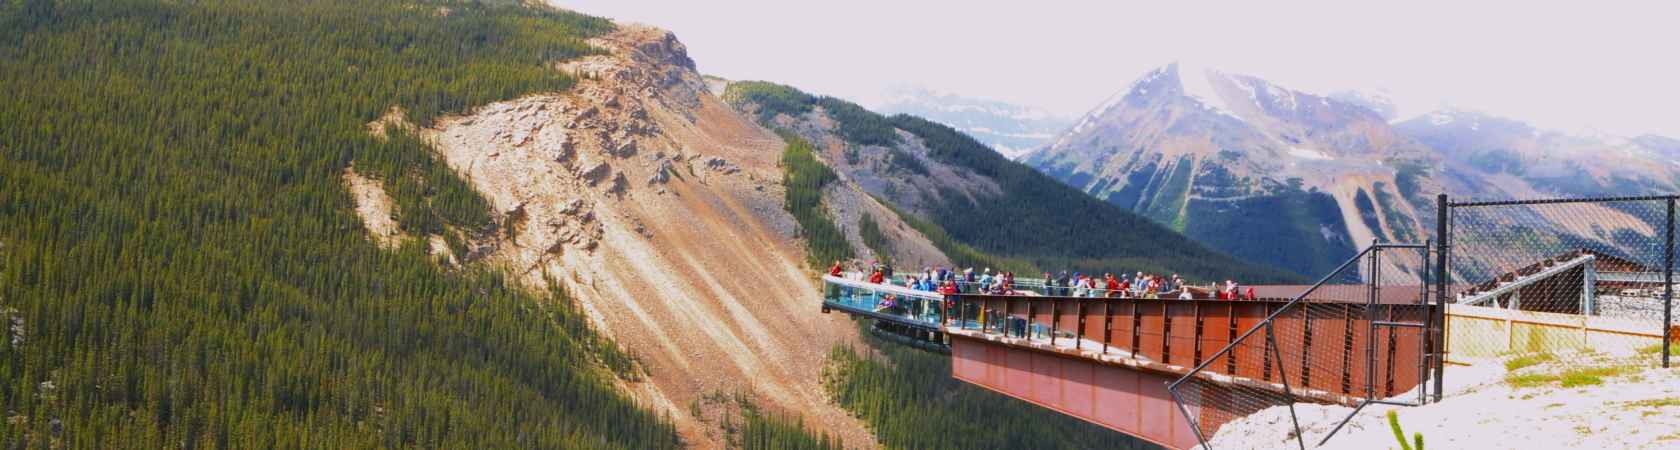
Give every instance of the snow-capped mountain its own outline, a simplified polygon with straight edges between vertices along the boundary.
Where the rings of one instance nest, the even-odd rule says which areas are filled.
[[[1044,109],[1001,102],[975,99],[934,91],[918,84],[902,84],[887,87],[872,110],[884,115],[911,114],[948,125],[986,144],[1006,157],[1013,159],[1037,146],[1072,121],[1067,118],[1057,116]]]
[[[1222,251],[1310,276],[1320,276],[1371,242],[1421,242],[1432,234],[1436,194],[1445,193],[1456,199],[1491,199],[1677,192],[1680,141],[1651,135],[1630,138],[1537,130],[1523,123],[1460,110],[1440,111],[1391,125],[1379,110],[1394,111],[1382,97],[1349,93],[1320,96],[1289,90],[1257,78],[1173,63],[1145,75],[1019,160],[1090,194],[1142,214]]]
[[[1574,197],[1631,196],[1680,191],[1680,141],[1654,135],[1631,137],[1616,136],[1582,125],[1570,130],[1540,129],[1522,121],[1491,116],[1483,112],[1460,108],[1446,108],[1396,123],[1397,129],[1429,146],[1444,157],[1463,164],[1490,176],[1508,175],[1520,179],[1544,195]]]

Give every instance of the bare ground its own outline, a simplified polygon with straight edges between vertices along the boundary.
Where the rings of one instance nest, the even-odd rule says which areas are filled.
[[[356,210],[370,234],[370,238],[383,247],[388,248],[395,246],[406,238],[393,218],[393,200],[383,188],[383,181],[358,174],[353,167],[347,167],[342,177],[345,187],[349,190],[356,205]]]
[[[1429,449],[1519,449],[1542,448],[1680,449],[1680,369],[1658,368],[1654,356],[1628,367],[1626,359],[1584,355],[1559,355],[1559,360],[1508,372],[1502,357],[1470,366],[1449,366],[1443,379],[1447,383],[1445,400],[1419,407],[1375,405],[1366,408],[1321,448],[1327,450],[1400,448],[1385,415],[1393,409],[1407,437],[1421,432]],[[1215,449],[1299,449],[1301,444],[1291,437],[1289,409],[1277,406],[1223,426],[1211,441]],[[1308,438],[1307,449],[1312,447],[1353,409],[1347,407],[1301,404],[1294,409]],[[1593,367],[1620,367],[1619,374],[1600,377],[1602,384],[1588,384],[1565,388],[1559,379],[1528,384],[1508,382],[1508,376],[1556,374]],[[1415,392],[1394,399],[1415,402]],[[1596,363],[1599,358],[1613,362]]]

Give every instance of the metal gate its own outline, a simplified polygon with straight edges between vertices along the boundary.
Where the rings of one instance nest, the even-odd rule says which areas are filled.
[[[1287,415],[1303,450],[1309,440],[1316,445],[1331,437],[1341,426],[1302,428],[1294,407],[1298,402],[1350,406],[1349,419],[1366,405],[1374,403],[1416,405],[1428,400],[1430,368],[1437,366],[1440,315],[1432,300],[1430,244],[1373,244],[1168,387],[1170,392],[1206,448],[1215,448],[1214,436],[1225,426],[1239,427]],[[1227,373],[1222,367],[1238,368],[1238,373]],[[1237,422],[1258,415],[1260,420]]]

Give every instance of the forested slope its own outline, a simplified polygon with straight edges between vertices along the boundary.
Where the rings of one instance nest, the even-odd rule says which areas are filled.
[[[1158,445],[1053,410],[990,390],[973,386],[952,377],[951,358],[925,352],[882,340],[863,330],[872,320],[858,320],[867,348],[836,347],[830,351],[831,369],[825,373],[824,381],[834,401],[853,411],[869,423],[885,446],[894,449],[1101,449],[1124,450],[1159,449]],[[884,356],[886,361],[858,355],[860,351]]]
[[[0,191],[0,309],[14,326],[0,347],[0,406],[9,419],[0,436],[6,448],[47,448],[50,443],[134,448],[199,447],[290,448],[662,448],[679,444],[672,426],[615,391],[605,361],[632,377],[637,368],[597,334],[560,291],[540,296],[503,282],[495,272],[446,270],[416,244],[389,252],[369,243],[338,176],[348,164],[386,180],[401,210],[401,225],[412,234],[452,228],[476,233],[490,225],[488,205],[414,139],[374,140],[362,125],[398,104],[420,123],[438,114],[533,92],[566,90],[575,80],[545,65],[596,51],[580,40],[612,28],[605,20],[540,8],[420,1],[276,1],[24,0],[0,3]]]
[[[939,227],[957,242],[995,256],[984,258],[1010,267],[1009,259],[1025,261],[1042,270],[1178,273],[1195,282],[1235,280],[1260,284],[1304,282],[1303,277],[1286,271],[1243,261],[1207,247],[1146,218],[1097,199],[1022,164],[1014,162],[948,126],[910,115],[882,116],[840,99],[808,95],[793,88],[764,82],[742,82],[731,85],[726,99],[765,123],[794,130],[820,147],[826,159],[860,186]]]

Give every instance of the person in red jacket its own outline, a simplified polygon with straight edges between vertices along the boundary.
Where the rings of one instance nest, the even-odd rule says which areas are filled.
[[[1107,294],[1103,297],[1114,297],[1118,295],[1117,293],[1120,289],[1120,283],[1111,273],[1105,275],[1106,281],[1106,286]]]
[[[839,260],[836,260],[830,270],[828,275],[835,277],[840,277],[842,272],[842,266]]]
[[[884,281],[884,277],[880,269],[875,269],[870,276],[869,282],[875,284],[880,284]]]

